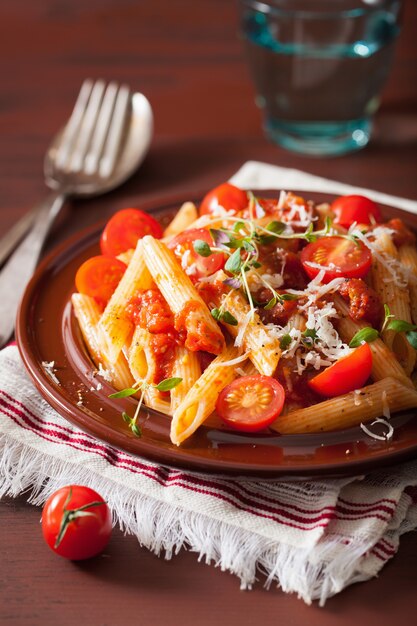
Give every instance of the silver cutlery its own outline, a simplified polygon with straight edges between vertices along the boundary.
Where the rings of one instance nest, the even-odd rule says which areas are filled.
[[[44,163],[45,182],[53,191],[45,200],[17,223],[7,235],[0,240],[0,264],[2,254],[9,253],[13,242],[21,239],[25,227],[32,226],[30,231],[14,251],[0,272],[0,346],[4,345],[13,333],[16,311],[25,287],[35,268],[48,233],[67,198],[99,195],[116,187],[126,180],[140,165],[149,147],[153,129],[153,118],[150,104],[143,94],[131,92],[126,85],[119,86],[114,81],[106,85],[103,80],[93,81],[89,79],[83,83],[71,116],[64,128],[56,135],[48,149]]]

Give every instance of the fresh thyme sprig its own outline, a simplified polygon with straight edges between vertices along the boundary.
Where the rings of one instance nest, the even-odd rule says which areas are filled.
[[[182,378],[176,377],[168,378],[161,381],[157,384],[151,384],[145,381],[140,381],[129,387],[109,395],[108,397],[112,399],[118,399],[132,396],[139,392],[141,392],[133,418],[129,416],[126,412],[122,412],[122,418],[129,426],[135,436],[140,437],[142,436],[142,432],[137,423],[138,416],[143,402],[145,391],[150,388],[154,388],[161,392],[168,391],[174,388],[182,382]]]
[[[271,309],[277,304],[289,300],[298,299],[295,295],[278,293],[263,277],[257,270],[262,266],[259,260],[259,246],[271,244],[278,239],[303,239],[309,242],[313,242],[319,237],[332,234],[332,222],[330,218],[326,217],[324,228],[315,232],[313,223],[302,233],[293,233],[284,222],[273,220],[264,227],[258,224],[255,220],[265,216],[265,212],[253,194],[249,191],[249,211],[250,219],[226,217],[234,225],[230,228],[210,228],[209,231],[213,240],[213,246],[202,240],[196,240],[193,244],[194,249],[199,256],[207,257],[215,253],[222,252],[228,256],[224,269],[231,275],[222,282],[233,289],[243,289],[249,304],[252,320],[256,310],[254,299],[249,288],[246,272],[252,271],[254,276],[271,292],[271,297],[264,307],[265,311]],[[221,306],[211,310],[212,316],[217,320],[233,325],[237,325],[238,321],[226,308],[227,295]]]

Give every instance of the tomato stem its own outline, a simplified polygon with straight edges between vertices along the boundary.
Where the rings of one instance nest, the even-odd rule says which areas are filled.
[[[66,509],[71,499],[72,495],[72,487],[71,487],[68,494],[63,507],[63,515],[57,537],[54,546],[55,550],[59,546],[63,539],[70,524],[77,518],[89,515],[94,516],[94,514],[86,511],[86,509],[103,505],[106,503],[103,501],[94,501],[75,509]]]

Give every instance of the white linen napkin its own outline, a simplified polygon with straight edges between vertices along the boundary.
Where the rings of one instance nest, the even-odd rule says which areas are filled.
[[[240,579],[241,587],[249,589],[260,577],[264,585],[279,584],[284,591],[297,593],[307,604],[317,598],[321,604],[350,584],[368,579],[376,575],[387,561],[396,554],[401,534],[417,527],[417,461],[382,470],[363,478],[319,479],[312,481],[243,481],[195,474],[168,468],[131,456],[95,439],[67,422],[39,396],[24,370],[16,346],[9,346],[0,352],[0,496],[27,493],[29,502],[40,506],[55,489],[67,484],[85,484],[98,491],[108,502],[113,511],[115,522],[155,553],[170,558],[183,548],[194,551],[207,562],[233,573]],[[249,162],[231,179],[237,184],[249,188],[317,189],[339,193],[352,190],[299,172],[257,163]],[[360,190],[384,202],[417,212],[417,203],[408,200],[377,196],[367,190]]]

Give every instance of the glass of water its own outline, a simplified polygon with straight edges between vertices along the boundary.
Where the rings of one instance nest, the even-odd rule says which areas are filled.
[[[322,156],[340,154],[363,148],[369,141],[373,116],[379,105],[380,93],[389,72],[396,40],[399,33],[402,8],[402,0],[239,0],[241,26],[249,62],[257,93],[257,103],[263,111],[265,132],[274,141],[285,148],[306,154]]]

